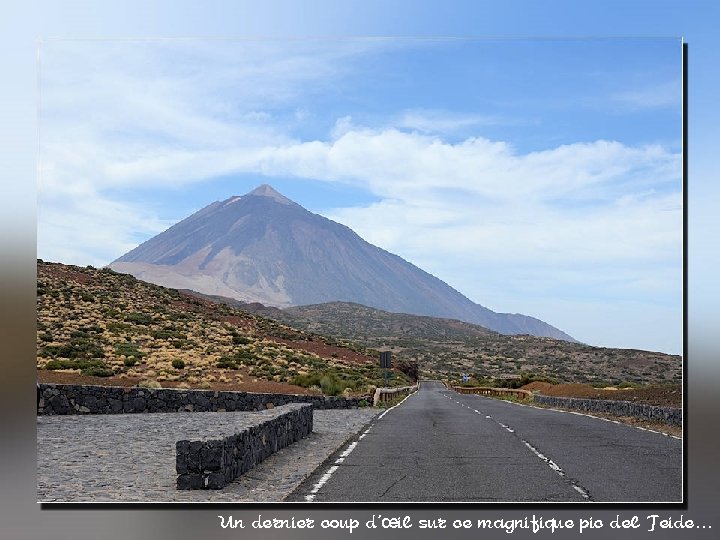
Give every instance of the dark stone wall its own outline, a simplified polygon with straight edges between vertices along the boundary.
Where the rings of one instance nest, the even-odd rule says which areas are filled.
[[[318,409],[344,409],[358,407],[359,399],[353,398],[219,391],[176,389],[152,389],[132,387],[48,384],[41,383],[38,414],[53,415],[76,414],[109,414],[161,412],[216,411],[247,411],[260,410],[292,403],[306,403]]]
[[[176,442],[176,455],[177,489],[220,489],[277,451],[309,435],[313,428],[313,406],[306,404],[291,404],[279,407],[277,416],[223,437],[209,440],[181,440]]]
[[[623,416],[634,417],[652,421],[681,426],[682,422],[682,409],[678,408],[655,406],[624,401],[572,398],[554,397],[535,394],[532,399],[539,404],[585,411],[590,412],[606,413]]]

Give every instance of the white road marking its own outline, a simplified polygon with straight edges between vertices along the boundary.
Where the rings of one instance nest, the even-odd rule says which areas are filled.
[[[585,413],[577,411],[559,409],[547,407],[542,407],[534,405],[518,403],[508,401],[506,402],[514,405],[534,408],[539,410],[543,410],[564,413],[568,413],[613,423],[619,425],[625,425],[629,427],[661,435],[679,440],[682,440],[682,437],[677,436],[667,433],[639,426],[628,424],[609,418],[603,417],[599,417],[589,413]],[[490,416],[486,416],[486,418],[491,418]]]
[[[315,495],[319,490],[330,478],[335,471],[339,468],[337,465],[332,465],[328,470],[320,479],[313,488],[310,493]]]
[[[570,482],[571,487],[577,491],[584,498],[589,500],[590,497],[587,491],[568,478],[566,474],[559,465],[551,459],[540,452],[527,441],[523,439],[520,439],[528,449],[532,451],[535,455],[546,463],[556,474]],[[484,417],[492,420],[501,427],[511,433],[515,433],[514,429],[498,420],[494,419],[489,414]],[[577,415],[586,416],[585,414],[574,411],[557,411],[560,412],[570,412]],[[473,409],[476,413],[480,414],[478,410]],[[537,407],[535,407],[541,409],[543,408]]]
[[[335,465],[331,466],[313,487],[308,495],[304,496],[307,502],[313,502],[317,493],[322,487],[329,480],[333,474],[356,447],[359,441],[364,438],[377,421],[378,421],[389,412],[403,403],[415,393],[407,395],[403,400],[381,413],[377,418],[365,431],[362,435],[359,436],[357,441],[354,441],[343,451],[335,462]]]
[[[340,457],[344,458],[348,456],[355,448],[356,447],[358,442],[354,440],[349,446],[343,453],[341,453]]]

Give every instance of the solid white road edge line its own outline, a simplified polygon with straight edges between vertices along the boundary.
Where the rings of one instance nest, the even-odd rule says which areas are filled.
[[[320,489],[331,477],[334,472],[339,468],[339,464],[343,463],[344,461],[356,447],[358,443],[370,430],[376,422],[389,412],[403,403],[415,393],[413,392],[407,396],[401,401],[378,416],[375,422],[373,422],[357,440],[352,442],[345,451],[340,454],[339,458],[335,461],[335,465],[331,466],[315,485],[314,485],[309,494],[304,497],[307,502],[313,502],[317,493]]]

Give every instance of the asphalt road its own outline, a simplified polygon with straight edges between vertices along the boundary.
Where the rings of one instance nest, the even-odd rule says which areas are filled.
[[[449,501],[510,502],[519,501],[594,502],[679,502],[682,498],[682,441],[668,436],[578,414],[531,407],[475,395],[463,395],[447,390],[438,382],[422,382],[419,391],[375,421],[354,442],[344,447],[294,492],[287,500],[378,502],[392,501],[433,502]]]

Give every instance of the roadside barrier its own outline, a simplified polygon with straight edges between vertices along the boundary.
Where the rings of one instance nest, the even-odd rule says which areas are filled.
[[[531,401],[540,405],[583,411],[589,413],[603,413],[618,416],[631,417],[651,421],[680,426],[682,425],[682,408],[656,406],[625,401],[547,396],[520,389],[510,389],[500,388],[451,386],[445,385],[459,393],[485,395],[499,397],[513,396],[519,399]]]
[[[459,393],[466,394],[473,394],[503,397],[513,396],[519,399],[525,399],[530,400],[533,396],[532,392],[526,390],[502,388],[480,387],[469,387],[453,386],[452,389]]]
[[[601,413],[629,417],[678,426],[682,426],[682,408],[657,406],[618,400],[607,400],[559,397],[536,394],[532,397],[536,403],[547,406],[564,408],[583,411],[589,413]]]
[[[313,429],[313,406],[308,404],[288,404],[272,409],[264,414],[271,416],[251,425],[238,426],[219,436],[215,434],[205,439],[181,440],[176,442],[176,457],[177,489],[220,489],[240,476],[277,451],[309,435]]]
[[[117,414],[159,412],[246,411],[261,410],[291,403],[307,403],[318,409],[345,409],[359,407],[360,398],[347,398],[336,396],[298,395],[168,388],[154,389],[131,387],[49,384],[39,383],[38,414],[52,415],[105,414]]]
[[[418,390],[418,384],[410,386],[389,388],[377,388],[373,397],[373,406],[377,406],[381,402],[386,402],[401,396],[405,396]]]

